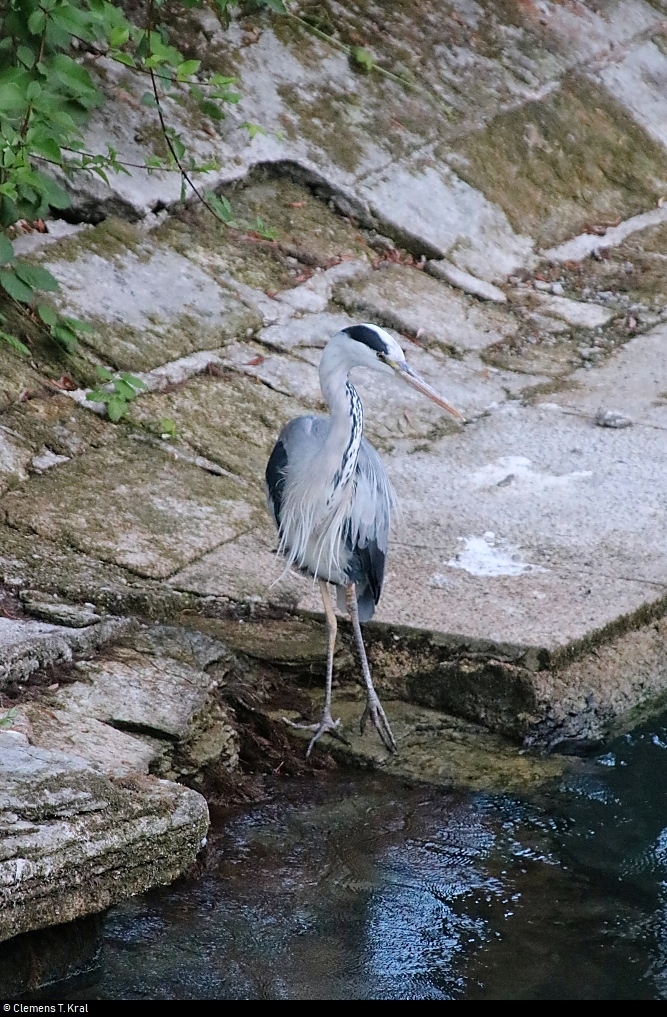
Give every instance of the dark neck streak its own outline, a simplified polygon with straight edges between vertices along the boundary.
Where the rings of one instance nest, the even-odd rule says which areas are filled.
[[[361,400],[355,388],[348,380],[345,386],[344,408],[339,406],[339,413],[332,413],[332,423],[342,445],[342,450],[340,464],[333,477],[333,492],[345,489],[350,482],[355,472],[358,454],[363,432],[363,409]],[[333,495],[327,500],[330,504],[333,500]],[[347,425],[343,431],[343,423]]]

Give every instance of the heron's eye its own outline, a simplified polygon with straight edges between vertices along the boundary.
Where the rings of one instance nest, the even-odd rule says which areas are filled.
[[[377,354],[377,358],[382,361],[386,361],[386,359],[387,355],[383,352],[378,350]]]

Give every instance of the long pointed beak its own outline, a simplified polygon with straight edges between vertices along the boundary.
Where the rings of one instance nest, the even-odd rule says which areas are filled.
[[[456,420],[461,423],[465,423],[465,416],[441,396],[432,388],[404,361],[392,361],[391,365],[399,376],[408,384],[426,396],[446,411]]]

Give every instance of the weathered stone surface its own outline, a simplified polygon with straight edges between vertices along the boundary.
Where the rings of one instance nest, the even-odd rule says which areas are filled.
[[[242,480],[237,489],[230,479],[231,490],[240,490],[242,497],[251,501],[264,518],[263,474],[271,449],[282,426],[290,419],[304,412],[304,407],[295,400],[272,390],[255,379],[222,370],[221,377],[208,376],[183,386],[168,394],[143,396],[132,405],[130,413],[132,419],[152,426],[164,416],[174,421],[178,435],[205,456]],[[201,479],[198,485],[212,493],[207,480]],[[253,515],[252,522],[237,531],[257,524],[257,516]],[[219,501],[211,500],[212,511]],[[220,519],[220,507],[214,512]]]
[[[85,760],[93,770],[109,777],[135,777],[155,770],[167,747],[164,742],[145,736],[138,736],[115,728],[109,724],[67,708],[60,708],[52,701],[45,705],[36,701],[20,707],[12,728],[28,735],[31,745],[67,755],[73,755]],[[65,706],[70,706],[65,696]]]
[[[111,425],[96,418],[73,404],[71,398],[64,394],[44,393],[40,396],[15,405],[3,415],[3,422],[34,448],[43,454],[45,450],[59,456],[70,457],[82,454],[92,447],[99,447],[113,438],[115,430]],[[30,466],[35,469],[34,458]]]
[[[399,779],[417,780],[443,787],[462,786],[477,790],[518,791],[561,774],[567,760],[554,755],[548,758],[530,755],[476,725],[436,711],[395,700],[385,699],[383,704],[399,747],[397,755],[388,753],[371,725],[362,736],[359,731],[359,720],[365,705],[361,689],[347,686],[336,690],[332,711],[334,717],[342,720],[340,731],[347,743],[325,735],[321,745],[343,762],[358,766],[376,766]],[[312,692],[312,716],[305,718],[310,722],[321,713],[321,692]],[[312,733],[291,728],[291,732],[306,744]],[[280,714],[275,712],[271,719],[282,720]],[[287,719],[302,720],[295,713]]]
[[[114,783],[90,767],[83,759],[31,746],[22,735],[4,731],[0,733],[0,939],[6,939],[32,929],[73,920],[83,914],[100,911],[124,897],[160,883],[170,882],[192,863],[201,846],[209,822],[205,800],[194,791],[167,782],[144,778]]]
[[[667,207],[659,207],[629,218],[617,226],[605,228],[601,235],[590,233],[581,234],[557,246],[543,252],[544,257],[556,262],[579,261],[594,252],[616,246],[623,242],[626,238],[653,225],[659,225],[667,221]]]
[[[6,427],[0,425],[0,495],[11,486],[27,479],[28,475],[28,467],[32,458],[33,450],[20,440],[20,436]]]
[[[459,157],[453,161],[458,173],[503,209],[516,232],[533,236],[541,247],[550,247],[582,232],[586,223],[615,222],[655,206],[667,179],[667,153],[637,122],[632,120],[610,94],[587,78],[572,76],[545,96],[495,117],[483,131],[471,133],[456,146]],[[610,178],[608,165],[619,168]]]
[[[549,295],[542,293],[536,293],[533,298],[546,314],[558,318],[575,327],[591,329],[606,325],[613,316],[613,312],[597,304],[576,301],[560,296]]]
[[[38,618],[57,624],[77,628],[92,625],[101,621],[101,615],[96,612],[93,605],[78,605],[65,603],[56,595],[50,595],[36,590],[21,590],[20,599],[23,607],[30,614]]]
[[[326,312],[319,314],[310,314],[305,317],[292,319],[286,322],[272,325],[261,330],[256,337],[259,342],[281,352],[295,352],[302,348],[322,349],[330,337],[343,328],[354,323],[355,319],[343,313]]]
[[[181,741],[186,735],[194,717],[204,709],[214,681],[204,671],[197,671],[172,658],[149,658],[131,649],[117,648],[112,655],[97,661],[79,661],[75,667],[82,680],[57,691],[54,698],[60,707],[113,724],[122,729],[138,731]]]
[[[94,451],[32,481],[30,492],[13,492],[6,496],[2,506],[10,523],[21,528],[28,528],[48,539],[67,539],[72,545],[106,560],[126,566],[141,575],[163,577],[220,543],[233,538],[251,525],[253,510],[244,499],[243,488],[228,477],[214,477],[189,464],[172,460],[158,449],[130,439],[124,439]]]
[[[166,361],[203,349],[215,349],[231,337],[242,336],[262,323],[257,309],[240,299],[231,288],[213,278],[183,255],[144,240],[140,234],[125,236],[131,228],[122,223],[120,235],[112,236],[115,245],[108,251],[110,225],[106,223],[68,243],[79,245],[70,251],[67,241],[47,253],[47,264],[62,286],[61,306],[66,312],[87,320],[95,326],[95,332],[85,340],[107,363],[125,370],[147,370]]]
[[[447,282],[465,292],[484,300],[502,304],[507,302],[507,297],[504,291],[490,283],[458,268],[451,263],[444,260],[431,260],[426,263],[425,268],[430,274]]]
[[[347,311],[356,315],[357,319],[366,316],[412,337],[419,336],[425,344],[436,344],[447,350],[481,350],[516,331],[516,324],[511,317],[496,309],[482,307],[476,302],[462,296],[445,283],[441,282],[422,272],[396,265],[390,265],[377,271],[368,279],[340,290],[336,297]]]
[[[80,654],[94,650],[120,635],[125,630],[137,624],[131,620],[122,618],[109,618],[97,624],[81,628],[73,628],[41,622],[0,617],[0,685],[9,681],[24,680],[34,671],[47,665],[72,661],[75,653]]]
[[[579,370],[572,375],[576,386],[557,395],[543,398],[594,418],[600,408],[618,413],[639,424],[657,428],[667,429],[667,327],[660,326],[648,333],[632,340],[614,355],[608,363],[593,372]]]

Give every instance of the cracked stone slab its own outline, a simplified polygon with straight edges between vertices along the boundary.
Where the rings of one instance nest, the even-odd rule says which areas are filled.
[[[84,340],[106,361],[121,369],[145,371],[198,350],[218,348],[226,341],[261,325],[262,319],[257,309],[239,297],[233,288],[218,280],[178,252],[146,241],[141,235],[133,236],[125,223],[119,229],[111,253],[105,252],[109,223],[83,234],[87,246],[74,260],[68,260],[66,245],[59,258],[53,248],[48,249],[44,262],[60,283],[63,292],[58,298],[60,310],[88,321],[96,330]]]
[[[75,628],[38,621],[0,617],[0,685],[13,681],[25,680],[33,671],[48,665],[70,662],[76,655],[87,653],[118,637],[129,628],[137,625],[133,620],[126,618],[111,618],[87,627]]]
[[[571,377],[574,386],[555,395],[541,397],[541,402],[548,402],[585,414],[594,420],[599,410],[616,413],[638,424],[667,430],[667,327],[660,326],[650,332],[631,340],[614,354],[608,362],[594,371],[577,370]]]
[[[38,701],[20,706],[12,729],[23,729],[33,746],[85,759],[92,769],[109,777],[135,777],[139,775],[147,775],[164,753],[164,744],[153,738],[141,737],[118,729],[91,716],[83,717],[74,710],[61,708],[51,703],[45,706]]]
[[[349,261],[341,261],[341,263],[325,271],[317,272],[306,282],[278,294],[277,300],[291,308],[294,312],[309,313],[321,313],[326,310],[336,286],[366,276],[370,271],[370,265],[364,261]]]
[[[281,394],[265,386],[256,378],[221,368],[218,373],[199,377],[169,393],[145,395],[131,405],[128,415],[130,419],[150,428],[164,416],[174,420],[178,437],[204,456],[239,478],[236,482],[230,479],[229,485],[239,484],[240,498],[258,511],[263,519],[265,509],[263,486],[266,463],[279,432],[287,421],[303,413],[305,407],[295,399]],[[203,480],[207,503],[214,507],[213,489]],[[219,507],[217,511],[219,524],[225,519]],[[257,517],[253,513],[250,525],[255,525]]]
[[[289,320],[263,328],[257,335],[257,342],[283,353],[291,353],[303,348],[323,349],[330,338],[341,329],[354,323],[355,319],[344,313],[323,312]]]
[[[420,336],[426,345],[436,344],[451,350],[479,351],[513,334],[518,325],[509,314],[491,307],[485,307],[463,296],[447,284],[412,268],[395,265],[389,265],[374,272],[370,278],[340,289],[335,297],[349,313],[362,317],[368,316],[411,337]]]
[[[29,474],[28,469],[35,451],[23,442],[20,436],[7,427],[0,424],[0,495],[10,487],[26,480]]]
[[[39,454],[31,460],[31,467],[35,472],[44,471],[68,458],[82,454],[92,447],[103,445],[114,437],[116,431],[108,422],[99,420],[72,404],[71,396],[75,393],[41,394],[13,406],[3,414],[3,421]],[[91,405],[84,402],[85,409],[89,409]],[[57,461],[53,462],[52,456],[57,457]]]
[[[426,262],[425,269],[430,274],[445,281],[471,295],[496,303],[503,304],[507,302],[507,296],[502,289],[488,282],[458,268],[450,262],[444,260],[431,260]]]
[[[6,496],[1,506],[10,524],[54,541],[64,539],[83,552],[128,568],[144,576],[162,578],[224,541],[229,540],[253,524],[254,510],[246,500],[244,488],[231,477],[214,476],[188,463],[172,459],[158,448],[123,437],[116,442],[97,449],[29,482],[27,486]]]
[[[543,256],[553,262],[581,261],[595,251],[601,250],[620,245],[628,237],[649,227],[660,225],[667,221],[667,207],[659,207],[629,218],[617,226],[607,228],[601,236],[589,233],[581,234],[557,246],[542,252]]]
[[[600,71],[599,77],[609,91],[628,111],[633,119],[644,126],[648,134],[662,145],[667,147],[667,100],[665,96],[665,83],[667,79],[667,57],[664,51],[664,44],[659,36],[654,40],[646,41],[644,45],[631,48],[618,60],[612,62]]]
[[[77,662],[76,669],[82,680],[60,689],[53,698],[60,708],[124,728],[178,740],[185,739],[195,716],[206,707],[215,680],[208,675],[169,657],[147,657],[129,648],[116,647],[111,656],[97,660]]]
[[[117,783],[91,768],[83,758],[30,745],[24,735],[0,731],[0,937],[3,941],[30,929],[64,923],[83,915],[102,911],[123,898],[171,881],[192,865],[208,829],[208,811],[205,800],[193,790],[165,781],[145,777]]]
[[[130,645],[118,646],[104,656],[93,661],[80,661],[74,666],[82,679],[62,687],[49,698],[56,711],[68,714],[67,728],[81,741],[83,754],[92,761],[97,759],[101,733],[94,721],[128,732],[144,744],[126,743],[124,766],[130,773],[132,765],[150,766],[151,771],[171,778],[194,773],[213,761],[233,770],[238,762],[238,737],[225,709],[214,696],[217,679],[183,661],[167,656],[162,645],[173,646],[177,632],[158,627],[143,642],[143,651]],[[102,756],[108,757],[108,737],[101,742]],[[201,645],[205,637],[189,640],[191,648]],[[181,650],[188,648],[188,640],[180,639]],[[224,654],[224,647],[213,656],[218,661]]]
[[[565,297],[536,292],[531,296],[544,313],[561,320],[574,327],[591,329],[605,326],[614,316],[615,312],[596,303],[572,300]]]

